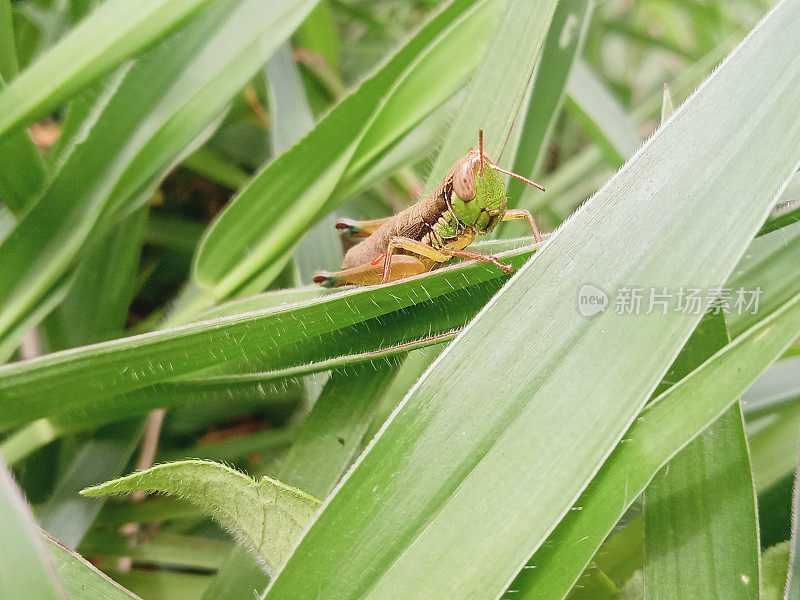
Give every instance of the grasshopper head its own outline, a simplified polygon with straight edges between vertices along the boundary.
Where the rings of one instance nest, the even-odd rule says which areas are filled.
[[[505,212],[507,199],[505,185],[499,173],[489,166],[495,162],[484,153],[482,162],[480,150],[472,149],[453,166],[453,193],[451,199],[451,208],[461,223],[474,228],[478,234],[485,234],[491,231],[502,218]]]
[[[505,215],[507,202],[506,189],[500,173],[506,174],[544,191],[542,186],[522,176],[499,167],[483,150],[483,131],[479,130],[479,149],[472,149],[453,166],[449,175],[452,179],[453,191],[450,201],[450,207],[458,219],[463,225],[474,228],[477,233],[485,234],[493,230]]]

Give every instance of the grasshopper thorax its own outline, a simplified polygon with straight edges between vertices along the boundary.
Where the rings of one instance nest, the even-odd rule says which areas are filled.
[[[476,233],[485,234],[491,231],[504,216],[507,201],[505,185],[499,173],[489,166],[496,163],[484,153],[481,161],[481,151],[472,148],[467,154],[457,161],[452,170],[453,186],[449,203],[451,211],[462,225],[474,229]]]

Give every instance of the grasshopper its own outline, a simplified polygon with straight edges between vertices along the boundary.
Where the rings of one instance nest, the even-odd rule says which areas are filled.
[[[368,238],[347,251],[342,270],[336,272],[320,271],[314,277],[315,282],[325,287],[337,287],[351,284],[360,285],[382,284],[427,272],[437,265],[458,257],[493,263],[505,273],[512,273],[513,266],[501,263],[496,256],[465,250],[474,240],[477,235],[485,235],[494,229],[500,221],[526,219],[529,223],[536,241],[541,242],[541,235],[531,213],[523,209],[507,209],[506,189],[500,173],[510,175],[544,191],[543,187],[528,179],[499,167],[483,150],[483,130],[479,134],[479,149],[472,148],[454,164],[433,192],[420,201],[399,213],[387,218],[365,221],[343,219],[336,223],[336,228],[344,235]]]

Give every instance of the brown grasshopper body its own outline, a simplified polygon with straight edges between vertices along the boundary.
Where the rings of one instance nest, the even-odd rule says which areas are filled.
[[[481,131],[479,150],[472,149],[455,163],[433,192],[417,203],[397,214],[387,218],[360,222],[344,219],[335,225],[343,234],[368,238],[349,250],[345,257],[343,269],[337,272],[319,272],[314,278],[315,282],[326,287],[336,287],[350,284],[371,285],[397,280],[429,271],[437,264],[459,257],[491,262],[506,272],[513,270],[511,266],[503,264],[494,256],[464,250],[477,236],[490,232],[501,220],[528,219],[537,242],[542,239],[530,213],[525,210],[507,210],[506,205],[505,185],[498,171],[517,177],[541,189],[538,185],[526,179],[497,167],[492,159],[483,152]]]

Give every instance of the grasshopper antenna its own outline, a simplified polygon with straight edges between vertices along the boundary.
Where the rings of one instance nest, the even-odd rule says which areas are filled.
[[[542,191],[545,191],[545,188],[539,184],[529,179],[493,164],[489,164],[490,168],[491,168],[515,178],[520,180]]]
[[[484,149],[483,138],[483,131],[481,128],[479,131],[479,145],[480,167],[480,174],[483,175],[484,163],[484,152],[483,147]]]

